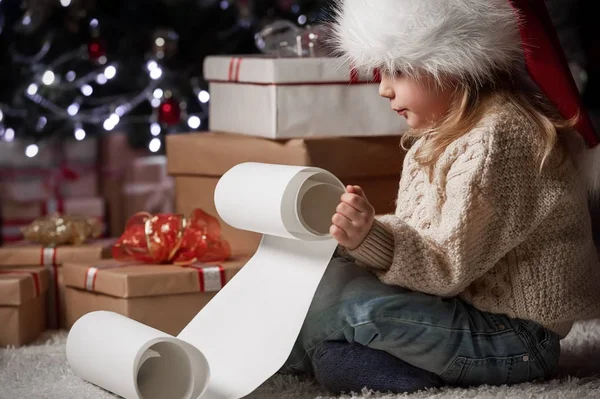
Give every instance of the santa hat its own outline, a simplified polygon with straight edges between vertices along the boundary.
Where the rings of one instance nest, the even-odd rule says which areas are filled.
[[[543,0],[337,0],[336,17],[333,26],[335,44],[342,56],[358,69],[369,69],[378,68],[385,72],[401,72],[412,77],[424,71],[438,79],[445,74],[483,84],[500,71],[517,71],[525,65],[531,79],[554,105],[565,119],[580,115],[576,128],[591,149],[581,156],[590,187],[600,188],[600,145],[589,118],[583,107],[577,89]]]

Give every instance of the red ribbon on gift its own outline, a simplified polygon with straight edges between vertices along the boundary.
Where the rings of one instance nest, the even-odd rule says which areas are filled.
[[[218,262],[229,258],[231,254],[229,243],[221,237],[221,229],[218,220],[200,209],[195,209],[189,218],[176,214],[158,214],[154,215],[144,212],[136,214],[129,219],[124,232],[113,247],[112,251],[114,259],[126,261],[136,261],[152,264],[191,264],[197,262]]]

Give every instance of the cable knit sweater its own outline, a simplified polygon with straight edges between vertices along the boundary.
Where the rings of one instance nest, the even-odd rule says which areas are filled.
[[[364,242],[349,254],[376,274],[382,282],[442,297],[457,296],[481,310],[536,321],[564,337],[569,332],[573,321],[600,315],[600,266],[592,237],[586,190],[572,161],[560,162],[558,155],[550,156],[541,172],[536,156],[540,143],[539,136],[530,122],[513,110],[496,108],[474,129],[448,147],[435,166],[431,182],[426,171],[415,160],[414,155],[424,139],[416,142],[406,155],[399,190],[395,215],[378,217]]]

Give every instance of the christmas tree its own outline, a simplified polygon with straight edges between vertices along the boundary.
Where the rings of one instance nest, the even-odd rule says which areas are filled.
[[[162,151],[164,134],[208,129],[209,84],[202,77],[202,63],[206,56],[216,54],[248,54],[273,50],[265,38],[256,34],[273,22],[287,28],[317,23],[327,17],[326,1],[310,0],[60,0],[0,0],[0,139],[7,141],[18,139],[31,140],[34,144],[27,147],[26,155],[32,157],[38,152],[38,144],[74,137],[78,140],[112,132],[127,132],[132,147],[148,147],[153,153]]]

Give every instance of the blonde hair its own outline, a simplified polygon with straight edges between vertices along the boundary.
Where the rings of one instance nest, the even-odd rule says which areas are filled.
[[[513,79],[507,75],[494,78],[495,83],[479,86],[472,84],[459,84],[451,97],[451,106],[447,114],[431,128],[418,130],[412,129],[405,133],[401,140],[401,145],[405,150],[418,139],[425,137],[426,139],[415,154],[417,162],[428,170],[430,177],[435,164],[450,144],[473,129],[495,103],[499,101],[506,106],[513,106],[515,110],[525,117],[536,127],[536,131],[540,136],[540,147],[537,154],[540,170],[543,168],[548,158],[554,151],[558,149],[561,163],[565,158],[564,144],[562,139],[568,132],[572,132],[579,116],[567,120],[563,119],[556,110],[544,96]]]

